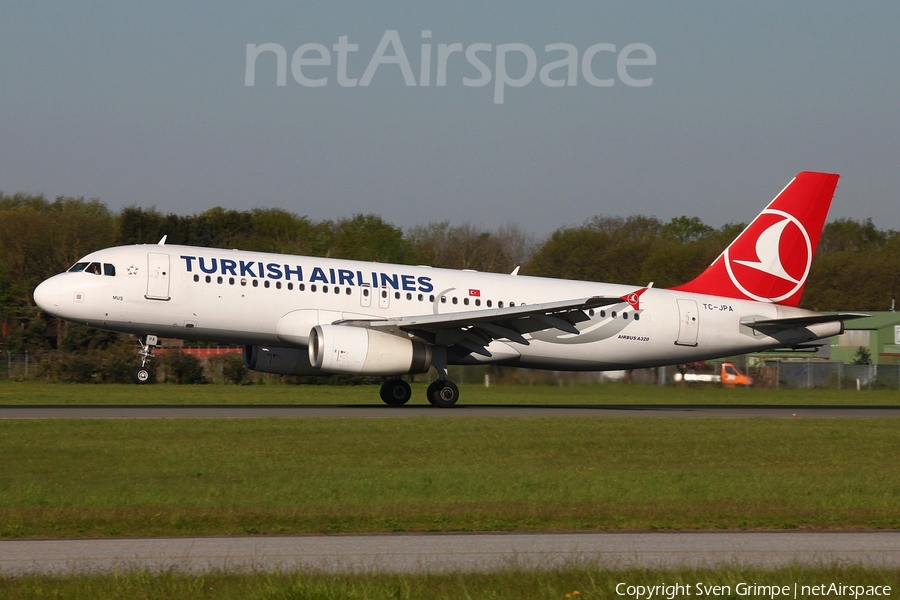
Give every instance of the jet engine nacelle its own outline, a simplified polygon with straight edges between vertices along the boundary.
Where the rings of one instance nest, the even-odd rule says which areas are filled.
[[[311,330],[309,337],[309,362],[314,368],[333,373],[380,375],[394,375],[410,373],[424,373],[430,368],[432,357],[431,346],[423,342],[361,327],[334,325],[318,325]]]
[[[245,345],[243,349],[243,355],[245,366],[252,370],[267,373],[286,375],[306,376],[313,375],[323,374],[309,364],[309,353],[306,347],[298,348],[291,348],[255,345]]]

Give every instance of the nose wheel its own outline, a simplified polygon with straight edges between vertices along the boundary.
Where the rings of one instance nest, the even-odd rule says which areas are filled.
[[[145,384],[149,382],[150,378],[150,372],[147,368],[143,367],[134,367],[131,371],[131,377],[133,382],[137,384]]]

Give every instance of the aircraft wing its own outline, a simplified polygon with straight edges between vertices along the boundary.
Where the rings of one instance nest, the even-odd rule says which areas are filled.
[[[471,311],[401,317],[389,319],[339,321],[334,324],[396,330],[414,334],[436,345],[459,346],[467,351],[490,357],[490,352],[484,347],[494,340],[504,339],[525,345],[530,344],[523,336],[532,332],[555,328],[573,334],[580,333],[574,325],[590,319],[585,310],[624,302],[620,297],[592,297],[564,301]]]

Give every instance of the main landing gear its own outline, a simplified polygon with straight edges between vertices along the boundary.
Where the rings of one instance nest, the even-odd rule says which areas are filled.
[[[433,381],[428,387],[426,394],[428,402],[435,407],[448,408],[454,406],[459,398],[459,389],[453,382],[446,379]],[[410,386],[405,380],[394,378],[383,383],[380,390],[380,396],[383,402],[390,406],[403,406],[410,400],[412,394]]]
[[[151,378],[151,373],[147,366],[153,357],[153,348],[158,344],[158,337],[154,335],[145,335],[147,336],[137,338],[142,348],[139,354],[142,358],[140,367],[134,367],[131,371],[131,377],[134,383],[139,384],[145,384],[149,382]]]
[[[438,379],[429,385],[426,392],[428,402],[435,407],[444,408],[454,407],[459,398],[459,389],[453,382],[447,379],[446,355],[436,354],[433,364],[437,371]],[[382,401],[391,406],[401,406],[407,403],[411,396],[411,390],[409,384],[398,377],[387,380],[381,387],[380,394]]]
[[[438,378],[428,386],[426,395],[429,403],[435,407],[444,408],[449,408],[454,406],[459,398],[459,389],[453,382],[447,379],[447,363],[446,348],[441,347],[437,347],[434,352],[433,365],[437,371]]]
[[[380,390],[381,399],[387,404],[391,406],[402,406],[408,402],[412,394],[410,386],[407,382],[399,378],[394,378],[383,383]]]
[[[452,381],[445,379],[438,379],[430,384],[427,389],[427,398],[430,404],[437,407],[444,408],[449,408],[455,405],[459,398],[459,389]]]

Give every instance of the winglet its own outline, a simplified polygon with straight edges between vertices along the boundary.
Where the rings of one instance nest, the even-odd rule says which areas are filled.
[[[654,284],[651,282],[648,286],[634,292],[628,294],[621,297],[621,300],[628,302],[634,310],[640,310],[640,296],[650,288]]]

